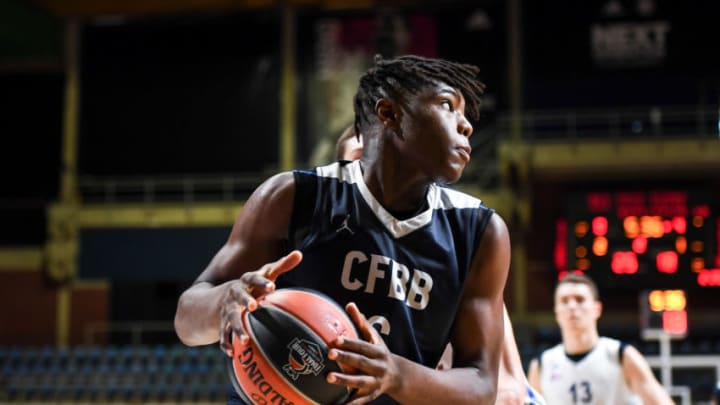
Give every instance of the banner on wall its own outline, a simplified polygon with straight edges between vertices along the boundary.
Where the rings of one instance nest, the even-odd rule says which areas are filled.
[[[591,55],[594,66],[605,68],[653,67],[662,66],[667,56],[668,36],[672,28],[672,22],[659,14],[656,0],[637,0],[633,2],[623,2],[619,0],[606,0],[596,11],[595,17],[589,28],[589,34]]]
[[[692,105],[699,102],[717,104],[720,75],[720,54],[717,50],[717,39],[720,35],[720,26],[716,21],[720,8],[720,2],[707,0],[690,3],[665,0],[593,0],[586,2],[555,0],[547,2],[524,1],[523,42],[524,104],[527,109],[602,108]]]

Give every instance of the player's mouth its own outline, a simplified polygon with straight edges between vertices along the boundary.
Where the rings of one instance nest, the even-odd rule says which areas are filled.
[[[465,163],[468,163],[471,159],[471,147],[467,146],[461,146],[456,149],[461,157],[465,160]]]

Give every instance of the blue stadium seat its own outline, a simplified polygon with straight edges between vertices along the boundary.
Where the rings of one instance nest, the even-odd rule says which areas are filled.
[[[77,402],[95,403],[118,402],[190,402],[223,401],[230,386],[226,374],[226,356],[214,345],[190,348],[178,345],[138,345],[116,346],[79,345],[71,348],[0,346],[0,401]]]

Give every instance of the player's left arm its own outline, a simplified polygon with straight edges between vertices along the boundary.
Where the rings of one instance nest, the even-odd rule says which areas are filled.
[[[494,403],[497,395],[502,355],[512,355],[514,351],[507,351],[507,344],[516,351],[514,335],[508,337],[513,341],[508,341],[505,337],[509,320],[505,313],[503,293],[510,267],[510,239],[506,224],[498,214],[493,214],[477,249],[454,326],[452,340],[454,351],[454,367],[468,367],[477,369],[479,382],[477,386],[480,396],[490,403]],[[513,364],[512,359],[506,359],[505,367]],[[509,370],[510,374],[514,374],[514,370]]]
[[[649,365],[646,360],[640,352],[632,346],[627,346],[624,350],[622,360],[622,367],[625,378],[632,391],[638,395],[645,404],[670,405],[674,403],[667,392],[655,377]]]
[[[512,323],[508,313],[507,308],[504,308],[504,338],[502,354],[499,370],[498,381],[498,390],[495,405],[524,405],[528,396],[529,384],[523,369],[522,361],[514,334]],[[533,396],[539,397],[539,394],[533,392]]]

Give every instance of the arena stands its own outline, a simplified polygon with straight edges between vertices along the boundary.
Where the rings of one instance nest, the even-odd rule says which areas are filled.
[[[696,5],[666,0],[567,2],[521,0],[447,1],[185,1],[7,0],[0,3],[0,339],[0,403],[224,403],[228,388],[224,356],[216,345],[190,348],[180,344],[171,327],[177,299],[224,241],[249,192],[276,170],[311,166],[323,143],[332,142],[352,120],[352,94],[358,75],[377,52],[439,56],[480,65],[487,88],[480,122],[474,122],[473,160],[457,187],[477,195],[506,218],[513,240],[512,270],[505,294],[524,363],[560,340],[552,312],[552,287],[561,273],[579,269],[599,277],[605,306],[600,331],[637,346],[660,377],[665,365],[659,341],[642,339],[638,297],[646,288],[681,289],[687,293],[687,335],[670,341],[672,385],[689,388],[676,396],[677,402],[708,403],[720,373],[720,315],[717,310],[720,269],[720,100],[719,5],[712,1]],[[582,269],[589,259],[608,258],[592,250],[592,232],[582,232],[573,219],[600,216],[578,203],[577,195],[642,195],[643,203],[624,207],[641,211],[651,207],[649,195],[686,195],[683,233],[672,227],[672,218],[660,219],[665,246],[649,244],[648,253],[637,254],[636,278],[622,278],[611,264]],[[626,254],[632,248],[625,230],[608,227],[609,246]],[[657,253],[678,249],[675,271],[658,271]],[[620,220],[610,208],[602,215]]]

